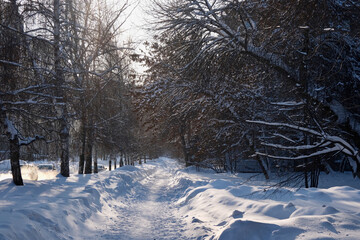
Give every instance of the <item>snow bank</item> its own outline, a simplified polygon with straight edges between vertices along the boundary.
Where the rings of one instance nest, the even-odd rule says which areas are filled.
[[[181,213],[188,223],[204,230],[203,239],[233,240],[274,239],[360,239],[360,190],[347,186],[340,186],[323,189],[299,189],[288,188],[268,190],[267,186],[254,186],[239,175],[235,177],[229,174],[214,174],[202,179],[207,181],[207,183],[202,182],[201,186],[191,185],[177,201]],[[199,181],[199,173],[186,170],[178,173],[176,182],[180,183],[184,182]],[[339,184],[327,176],[322,176],[327,179],[326,185]],[[358,179],[351,183],[359,188],[360,184]]]
[[[83,239],[87,236],[91,239],[99,239],[97,225],[101,224],[111,213],[112,209],[111,202],[121,195],[124,195],[136,186],[136,180],[141,176],[146,175],[146,171],[139,172],[140,170],[134,167],[126,167],[123,172],[119,170],[90,175],[74,175],[68,178],[64,178],[59,175],[54,180],[40,181],[25,181],[25,186],[15,186],[9,178],[0,182],[0,239],[39,239]]]
[[[250,174],[216,174],[211,171],[197,171],[193,168],[183,169],[176,161],[166,158],[161,158],[139,166],[126,166],[113,171],[90,175],[72,175],[69,179],[58,176],[54,179],[34,182],[25,181],[25,186],[15,186],[9,179],[0,181],[0,239],[122,239],[126,240],[145,239],[190,239],[219,240],[316,239],[360,239],[360,181],[351,179],[351,175],[339,174],[331,176],[321,176],[324,188],[314,189],[296,189],[292,188],[272,189],[267,188],[270,183],[262,180],[262,176],[254,177],[249,181]],[[347,183],[352,186],[346,186],[342,184]]]

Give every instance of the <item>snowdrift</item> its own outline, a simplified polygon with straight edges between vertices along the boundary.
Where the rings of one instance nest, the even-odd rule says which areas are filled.
[[[75,175],[68,178],[64,178],[59,175],[55,180],[37,181],[25,181],[25,186],[15,186],[9,178],[0,182],[0,239],[39,239],[85,239],[83,238],[100,239],[102,234],[98,232],[97,226],[105,221],[107,217],[111,215],[111,202],[121,195],[125,195],[135,187],[137,179],[146,175],[143,170],[142,174],[138,173],[139,169],[128,166],[121,171],[105,172],[100,174],[88,175]]]
[[[126,166],[115,171],[89,175],[74,175],[69,178],[57,176],[55,180],[25,181],[25,186],[19,187],[12,184],[10,179],[0,181],[0,239],[147,239],[202,239],[213,240],[298,239],[360,239],[360,187],[359,180],[353,180],[350,175],[322,176],[322,181],[329,187],[316,189],[295,189],[291,188],[269,189],[268,183],[259,178],[249,182],[247,175],[216,174],[210,171],[197,172],[193,167],[184,169],[172,159],[161,158],[141,166]],[[348,182],[351,186],[341,186],[341,181]]]
[[[177,172],[175,187],[184,188],[184,182],[186,186],[184,195],[178,199],[177,204],[180,208],[180,212],[184,215],[187,222],[204,230],[203,239],[209,239],[230,240],[235,239],[240,240],[277,239],[360,239],[360,193],[358,189],[347,186],[339,186],[322,189],[296,189],[292,188],[272,189],[267,188],[270,183],[262,182],[263,186],[251,185],[243,175],[236,177],[229,174],[210,174],[198,173],[191,168]],[[340,173],[332,176],[321,175],[326,185],[337,185]],[[342,174],[343,181],[347,181],[354,186],[359,187],[359,180],[353,180],[350,175]],[[199,182],[199,175],[202,176],[203,181]]]

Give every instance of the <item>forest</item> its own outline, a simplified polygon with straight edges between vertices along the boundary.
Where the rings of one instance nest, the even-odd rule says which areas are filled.
[[[360,1],[353,0],[152,0],[147,11],[152,20],[148,28],[152,36],[142,43],[145,48],[136,52],[133,41],[120,40],[129,9],[134,6],[127,1],[85,0],[0,0],[0,159],[10,159],[13,180],[16,185],[24,185],[21,175],[20,160],[46,159],[61,162],[60,174],[65,177],[70,176],[69,161],[78,162],[79,174],[97,173],[97,158],[113,161],[120,157],[120,166],[165,155],[183,160],[187,166],[211,168],[217,172],[261,172],[267,180],[273,173],[290,175],[289,179],[307,188],[318,186],[320,172],[351,171],[356,179],[360,176]],[[140,64],[147,69],[143,72],[138,72],[134,64]]]

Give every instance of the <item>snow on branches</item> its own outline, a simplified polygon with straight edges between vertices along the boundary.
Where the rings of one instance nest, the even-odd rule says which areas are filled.
[[[359,177],[358,172],[359,174],[360,159],[359,150],[354,146],[347,141],[342,138],[338,136],[329,135],[323,131],[319,131],[305,127],[301,127],[296,125],[284,123],[272,122],[259,121],[247,120],[246,122],[250,123],[276,127],[281,128],[286,128],[291,129],[313,135],[317,137],[321,142],[310,145],[293,145],[287,146],[279,144],[262,143],[265,146],[285,150],[311,150],[312,152],[306,155],[299,155],[294,157],[286,156],[277,156],[259,152],[257,152],[254,154],[272,158],[276,159],[287,160],[294,160],[307,159],[312,157],[319,156],[331,153],[341,152],[348,156],[349,156],[349,161],[352,168],[354,174],[355,174]]]

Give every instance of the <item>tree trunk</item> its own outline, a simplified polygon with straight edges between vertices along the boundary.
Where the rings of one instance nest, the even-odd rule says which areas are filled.
[[[263,162],[260,157],[261,156],[256,155],[256,159],[259,164],[262,171],[264,175],[266,180],[270,179],[269,178],[269,176],[268,172],[265,167]]]
[[[13,179],[14,184],[17,185],[23,185],[23,180],[21,175],[20,160],[19,161],[20,155],[20,147],[19,140],[17,135],[13,136],[15,137],[9,139],[10,147],[10,156],[11,168]]]
[[[79,174],[83,174],[84,172],[85,156],[86,138],[86,134],[85,121],[86,120],[82,119],[81,128],[81,138],[82,142],[81,147],[81,152],[79,160],[79,167],[78,172]]]
[[[98,173],[98,169],[97,158],[98,155],[97,148],[95,148],[94,155],[94,173]]]
[[[185,138],[185,128],[184,124],[181,124],[180,129],[180,135],[182,146],[184,156],[185,164],[186,167],[190,166],[189,159],[190,161],[189,157],[189,153]]]
[[[123,156],[124,158],[123,153],[121,153],[120,158],[119,167],[125,166],[124,165],[123,159],[124,160],[123,158]]]
[[[78,174],[83,174],[84,172],[85,157],[84,153],[81,153],[79,157],[79,165]]]
[[[61,122],[61,126],[62,125],[60,137],[61,137],[61,172],[60,170],[61,175],[65,177],[69,177],[70,176],[69,161],[69,135],[67,123],[66,118],[64,117]],[[66,114],[68,113],[64,113],[64,115]]]
[[[309,188],[308,179],[308,174],[307,169],[308,161],[306,158],[304,161],[305,168],[304,169],[304,177],[305,183],[304,181],[305,187],[305,188]]]
[[[270,179],[269,178],[268,170],[266,168],[263,161],[261,159],[259,155],[256,155],[255,159],[256,159],[264,175],[266,180]],[[255,133],[256,132],[252,131],[252,144],[251,148],[252,152],[256,153],[255,149],[256,151],[255,140]]]
[[[21,174],[20,164],[19,160],[20,156],[20,147],[18,135],[17,131],[10,120],[7,118],[6,109],[2,104],[3,98],[0,98],[0,122],[5,128],[5,135],[7,135],[10,149],[10,158],[11,168],[13,179],[14,185],[23,185],[23,180]],[[13,62],[19,62],[21,54],[21,38],[15,32],[11,31],[6,33],[3,39],[4,49],[1,49],[2,53],[1,58],[8,61]],[[18,67],[10,64],[1,64],[1,74],[0,79],[2,83],[10,87],[11,91],[16,89],[19,77],[19,72]],[[19,8],[16,0],[10,0],[10,12],[6,18],[7,22],[8,20],[7,26],[17,30],[23,34],[23,20],[19,13]],[[0,129],[3,130],[3,126],[0,126]],[[0,135],[4,133],[0,132]]]
[[[62,104],[59,110],[61,114],[59,117],[60,127],[59,131],[61,146],[61,168],[60,172],[62,176],[66,177],[70,177],[69,164],[69,128],[67,120],[67,108],[65,98],[65,94],[63,89],[65,82],[64,75],[61,64],[61,54],[60,31],[61,26],[60,21],[60,11],[61,13],[60,4],[60,0],[54,0],[53,4],[54,10],[54,34],[53,32],[54,38],[54,56],[55,78],[55,83],[58,97],[62,97]]]
[[[318,186],[320,173],[320,165],[319,160],[314,160],[312,165],[311,172],[311,183],[310,187],[315,188],[319,187]]]
[[[19,62],[21,54],[21,39],[16,32],[11,31],[6,33],[5,36],[4,49],[2,49],[2,54],[1,58],[6,58],[4,59],[13,62]],[[16,89],[19,76],[19,72],[18,67],[10,64],[1,64],[2,69],[1,73],[4,83],[9,86],[12,91]],[[19,32],[23,33],[23,20],[19,13],[18,5],[16,0],[11,0],[10,14],[6,17],[8,22],[8,26],[19,31]]]
[[[303,47],[302,51],[304,52],[300,66],[299,72],[300,74],[300,81],[302,82],[303,86],[303,91],[305,96],[304,101],[305,102],[304,107],[304,112],[303,121],[306,125],[306,127],[310,127],[309,124],[309,116],[308,112],[309,106],[308,85],[308,74],[306,60],[307,60],[307,56],[309,52],[309,28],[305,27],[307,28],[304,28],[304,40]],[[304,167],[304,172],[305,188],[309,188],[308,179],[308,161],[306,158],[304,161],[305,169]],[[310,142],[310,138],[308,134],[304,132],[304,144],[309,146]],[[307,26],[309,25],[304,25]]]
[[[93,144],[94,130],[92,126],[93,125],[93,121],[91,120],[88,127],[87,128],[87,139],[86,143],[85,162],[85,174],[91,174],[92,172],[92,152]]]
[[[92,172],[92,141],[88,140],[86,150],[87,148],[86,152],[86,156],[85,154],[86,157],[85,166],[85,174],[91,174]]]
[[[112,155],[110,155],[109,160],[109,171],[113,170],[112,169]]]
[[[128,154],[126,153],[124,153],[124,163],[125,165],[129,165],[128,156]]]

